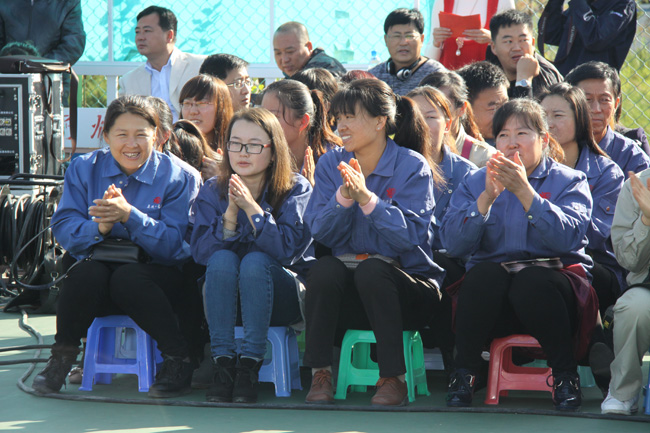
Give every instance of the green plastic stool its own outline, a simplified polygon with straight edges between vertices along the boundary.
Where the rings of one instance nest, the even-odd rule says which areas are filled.
[[[379,366],[370,359],[370,344],[377,343],[373,331],[367,330],[347,330],[342,343],[335,399],[346,399],[348,386],[352,386],[351,392],[365,392],[368,386],[375,386],[379,378]],[[409,402],[415,402],[415,389],[419,395],[430,395],[428,390],[422,341],[418,331],[403,331],[404,355],[406,367],[406,379]]]

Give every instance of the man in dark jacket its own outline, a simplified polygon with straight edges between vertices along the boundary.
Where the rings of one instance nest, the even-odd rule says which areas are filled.
[[[490,21],[491,45],[486,54],[486,60],[502,68],[510,83],[508,94],[509,98],[524,97],[536,97],[551,85],[563,80],[562,76],[551,63],[535,52],[535,38],[533,34],[533,26],[531,16],[523,12],[512,9],[494,15]]]
[[[335,77],[340,77],[347,72],[341,63],[334,58],[326,54],[322,48],[316,48],[314,49],[305,26],[298,22],[292,21],[282,24],[276,31],[273,38],[273,47],[276,64],[286,77],[289,78],[301,70],[313,68],[322,68],[327,70],[332,73]]]
[[[566,74],[578,65],[591,61],[600,61],[608,64],[620,72],[635,36],[637,7],[634,0],[570,0],[567,10],[563,11],[564,0],[549,0],[539,22],[539,48],[542,53],[544,43],[559,46],[554,64],[562,74]]]
[[[1,0],[0,5],[0,49],[11,42],[18,41],[31,41],[43,57],[73,64],[77,62],[84,52],[86,37],[82,20],[80,0]],[[67,100],[69,77],[66,73],[64,77],[64,102]]]

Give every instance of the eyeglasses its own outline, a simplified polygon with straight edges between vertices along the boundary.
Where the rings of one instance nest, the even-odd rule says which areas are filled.
[[[419,33],[407,33],[405,34],[395,33],[386,36],[388,40],[392,42],[396,42],[400,41],[404,38],[407,42],[411,42],[415,40],[421,36]]]
[[[232,87],[236,89],[240,89],[245,86],[249,88],[251,88],[253,83],[251,79],[249,78],[247,79],[239,79],[233,82],[234,83],[227,84],[227,86]]]
[[[200,102],[193,102],[185,100],[181,105],[184,110],[190,110],[194,108],[195,106],[199,111],[203,111],[205,110],[210,106],[214,105],[214,103],[210,102],[198,101]]]
[[[253,154],[260,154],[264,148],[271,146],[271,143],[264,144],[250,143],[243,143],[232,141],[228,141],[226,144],[227,150],[231,152],[241,152],[245,146],[246,153]]]

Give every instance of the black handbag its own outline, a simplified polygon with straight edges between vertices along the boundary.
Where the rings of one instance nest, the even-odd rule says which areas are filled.
[[[93,250],[89,258],[93,260],[114,263],[146,263],[150,260],[148,256],[141,247],[129,240],[117,238],[108,238],[93,246]]]

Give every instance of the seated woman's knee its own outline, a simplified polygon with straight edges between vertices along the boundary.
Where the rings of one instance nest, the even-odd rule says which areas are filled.
[[[231,271],[239,268],[240,260],[236,253],[229,250],[216,250],[210,258],[207,263],[207,270],[216,270]]]
[[[390,289],[391,284],[385,284],[389,281],[392,281],[393,272],[396,270],[394,266],[380,259],[374,258],[370,258],[361,262],[356,269],[354,273],[354,277],[355,285],[361,294],[362,293],[368,291],[375,292]]]

